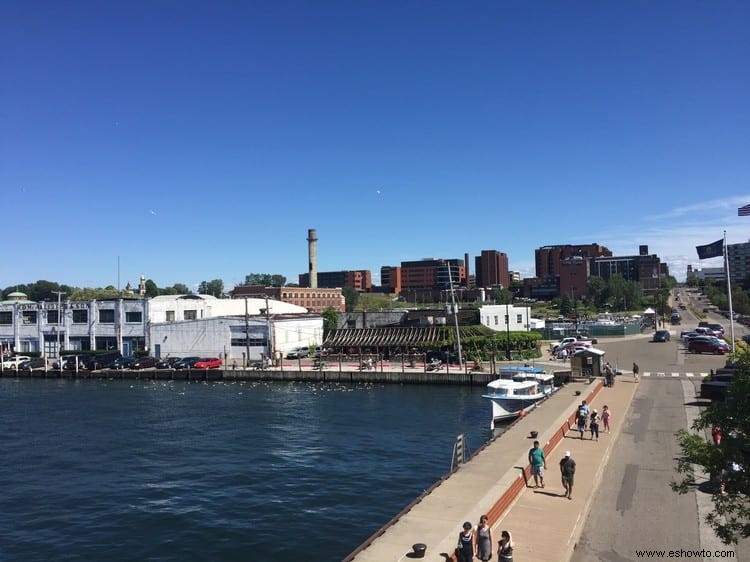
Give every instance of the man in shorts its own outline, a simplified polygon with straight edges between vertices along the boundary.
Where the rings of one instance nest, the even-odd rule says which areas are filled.
[[[533,448],[529,450],[528,457],[531,468],[531,474],[534,476],[535,488],[539,487],[544,488],[544,471],[547,467],[546,464],[546,460],[543,449],[539,448],[539,441],[534,441]]]

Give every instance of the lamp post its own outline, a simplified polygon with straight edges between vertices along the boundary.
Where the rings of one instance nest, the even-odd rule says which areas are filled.
[[[57,316],[58,314],[57,323],[57,355],[60,359],[60,335],[62,323],[61,298],[61,296],[66,294],[65,292],[57,291],[51,291],[52,293],[57,295],[58,299]]]
[[[505,317],[506,329],[506,356],[507,360],[511,360],[510,340],[509,329],[509,303],[506,302],[506,313]]]

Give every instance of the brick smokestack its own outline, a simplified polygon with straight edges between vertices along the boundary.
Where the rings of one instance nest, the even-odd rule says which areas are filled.
[[[464,283],[467,288],[469,288],[470,284],[470,269],[469,254],[465,253],[464,257],[465,267],[465,283]]]
[[[309,288],[317,288],[317,237],[315,229],[308,229],[308,240],[309,263]]]

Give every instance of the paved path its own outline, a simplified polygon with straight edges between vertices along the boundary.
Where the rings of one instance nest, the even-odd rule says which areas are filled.
[[[489,513],[495,536],[499,537],[500,530],[506,528],[513,532],[518,560],[559,561],[569,558],[590,504],[590,499],[619,430],[619,425],[615,425],[612,434],[602,434],[599,442],[574,438],[563,432],[581,399],[593,394],[592,406],[600,411],[605,402],[616,412],[626,411],[637,384],[619,379],[613,388],[601,388],[600,382],[590,385],[575,383],[566,386],[477,453],[470,461],[438,486],[371,543],[348,559],[360,562],[400,560],[408,560],[412,545],[419,542],[427,544],[426,560],[445,560],[444,554],[453,552],[461,523],[468,520],[475,524],[482,513]],[[532,430],[540,432],[538,438],[549,452],[547,486],[543,491],[525,487],[522,469],[528,465],[527,455],[533,440],[529,437]],[[570,450],[578,465],[573,500],[563,499],[557,464],[565,450]],[[540,522],[555,521],[555,526],[544,525],[544,532],[540,534]]]

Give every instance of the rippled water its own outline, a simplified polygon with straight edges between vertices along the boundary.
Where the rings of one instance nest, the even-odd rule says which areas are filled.
[[[488,438],[489,405],[481,397],[482,388],[446,386],[152,382],[145,381],[0,380],[0,418],[3,427],[0,478],[0,560],[8,561],[58,560],[159,561],[307,560],[311,562],[341,560],[434,482],[449,471],[454,436],[465,432],[470,450],[478,449]]]

